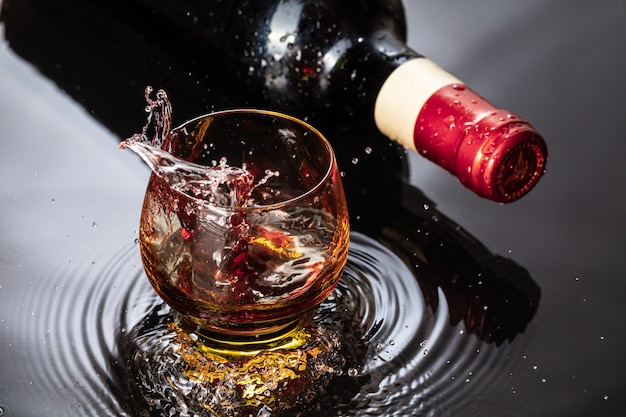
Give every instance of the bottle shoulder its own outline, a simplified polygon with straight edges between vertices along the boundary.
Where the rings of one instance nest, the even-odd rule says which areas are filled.
[[[371,106],[377,92],[387,76],[401,63],[418,55],[404,44],[405,32],[404,13],[400,2],[362,1],[320,1],[306,0],[284,1],[242,1],[235,12],[224,37],[225,75],[247,90],[247,94],[258,97],[251,105],[271,104],[283,110],[320,112],[333,106],[341,106],[343,115],[347,106]]]

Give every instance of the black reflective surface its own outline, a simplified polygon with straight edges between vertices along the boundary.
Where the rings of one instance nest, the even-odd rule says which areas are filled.
[[[626,115],[623,96],[626,92],[626,5],[620,0],[602,0],[587,4],[556,0],[505,4],[491,0],[461,2],[406,1],[410,45],[453,73],[494,102],[527,118],[546,138],[550,153],[548,173],[531,193],[516,203],[504,207],[476,197],[443,171],[416,156],[410,156],[411,182],[430,199],[418,195],[415,219],[425,229],[424,204],[434,206],[476,238],[476,247],[510,258],[526,269],[542,293],[536,312],[513,321],[513,341],[498,340],[499,348],[475,330],[475,349],[491,353],[476,356],[455,380],[464,379],[470,388],[462,388],[448,375],[450,391],[443,390],[455,404],[446,406],[446,395],[427,403],[436,415],[621,416],[626,409],[622,380],[626,369],[626,336],[622,318],[626,310],[625,255],[626,169],[623,125]],[[116,150],[118,138],[23,61],[4,42],[0,47],[0,278],[0,415],[124,415],[124,408],[110,394],[108,373],[115,360],[89,348],[93,339],[110,346],[116,333],[125,332],[112,299],[125,299],[123,306],[130,310],[147,303],[144,289],[121,277],[143,277],[135,239],[138,215],[148,172],[134,156]],[[450,316],[447,324],[472,329],[463,298],[442,280]],[[370,200],[375,208],[358,214],[384,213],[384,203]],[[466,235],[458,232],[448,242],[468,243]],[[414,229],[406,234],[425,247]],[[428,415],[429,409],[415,407],[415,415]],[[389,236],[377,229],[371,233],[383,240]],[[92,327],[94,316],[107,325]],[[475,265],[472,256],[458,265]],[[437,358],[437,350],[429,349],[428,358]],[[379,223],[395,232],[384,217]],[[354,185],[351,166],[346,179]],[[378,227],[373,221],[357,227]],[[430,290],[421,288],[426,300]],[[435,263],[452,262],[446,258]]]

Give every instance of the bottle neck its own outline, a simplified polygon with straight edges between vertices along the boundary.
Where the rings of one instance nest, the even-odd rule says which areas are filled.
[[[366,118],[374,124],[375,118],[375,109],[374,105],[386,81],[390,76],[408,63],[423,58],[420,54],[410,48],[393,32],[381,30],[371,34],[367,39],[357,38],[355,45],[342,52],[341,61],[332,72],[330,76],[334,85],[340,85],[344,88],[332,90],[333,96],[329,98],[329,103],[340,103],[343,107],[342,113],[348,108],[348,114]],[[406,96],[406,88],[401,95]],[[396,99],[390,98],[391,103]]]

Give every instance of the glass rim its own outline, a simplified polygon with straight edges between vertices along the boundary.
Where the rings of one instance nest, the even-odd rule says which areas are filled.
[[[181,131],[190,124],[206,118],[232,114],[257,114],[265,116],[271,116],[297,123],[304,127],[316,136],[322,143],[327,151],[329,156],[326,170],[314,186],[301,193],[296,196],[286,200],[265,205],[255,204],[243,207],[226,205],[216,203],[187,194],[170,186],[162,177],[153,171],[150,176],[156,176],[163,180],[172,191],[185,197],[217,208],[227,209],[233,211],[243,211],[250,210],[259,211],[275,209],[295,203],[317,193],[331,177],[336,166],[336,157],[333,149],[330,143],[322,133],[316,128],[307,122],[294,116],[284,113],[272,110],[249,108],[236,108],[216,111],[197,116],[184,122],[172,129],[172,132]],[[207,167],[206,165],[196,164],[203,167]]]

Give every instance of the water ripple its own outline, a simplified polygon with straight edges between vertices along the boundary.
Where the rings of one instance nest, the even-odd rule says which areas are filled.
[[[510,344],[497,347],[469,333],[464,322],[452,320],[446,292],[440,286],[431,294],[425,295],[423,290],[431,291],[432,282],[425,282],[430,276],[418,274],[414,259],[409,263],[389,248],[356,231],[352,236],[348,262],[343,276],[334,293],[321,307],[321,311],[335,311],[343,315],[344,326],[351,329],[355,346],[354,352],[360,364],[350,379],[352,386],[345,389],[345,395],[337,394],[323,403],[325,415],[366,416],[421,416],[456,414],[463,409],[465,415],[479,415],[489,410],[489,403],[477,406],[473,395],[485,395],[481,388],[506,377],[506,359],[523,345]],[[136,246],[128,246],[93,265],[86,263],[74,269],[70,277],[64,267],[50,273],[45,282],[62,283],[63,287],[52,290],[50,285],[30,285],[22,303],[26,311],[31,305],[34,317],[22,313],[22,325],[28,328],[29,343],[38,343],[44,354],[23,358],[33,364],[24,369],[29,380],[37,382],[34,388],[55,398],[53,402],[69,409],[80,409],[80,415],[126,415],[133,412],[121,400],[119,375],[115,372],[122,366],[118,349],[120,339],[161,304],[144,275]]]

